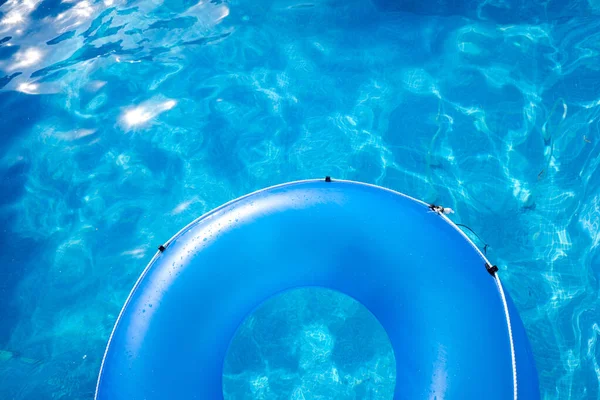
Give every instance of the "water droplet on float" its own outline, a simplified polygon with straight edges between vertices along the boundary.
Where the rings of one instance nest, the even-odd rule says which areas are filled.
[[[205,243],[207,240],[206,236],[203,240]]]
[[[149,307],[152,308],[154,306],[151,304],[149,304]]]

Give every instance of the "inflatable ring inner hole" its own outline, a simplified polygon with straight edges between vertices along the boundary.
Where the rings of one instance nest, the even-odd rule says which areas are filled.
[[[305,287],[288,290],[270,297],[247,316],[237,330],[228,348],[224,362],[223,375],[223,395],[225,400],[256,399],[298,399],[319,397],[343,400],[361,398],[381,400],[393,400],[396,379],[396,362],[391,342],[386,332],[375,316],[363,305],[353,298],[338,291],[320,287]]]

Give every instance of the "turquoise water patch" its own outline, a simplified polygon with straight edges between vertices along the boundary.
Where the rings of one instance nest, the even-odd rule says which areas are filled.
[[[333,290],[318,288],[303,288],[286,292],[268,300],[247,317],[234,336],[225,359],[223,377],[223,391],[225,400],[260,399],[298,399],[321,398],[352,399],[361,398],[368,399],[391,400],[395,389],[396,373],[395,359],[391,344],[384,329],[370,312],[354,299]]]

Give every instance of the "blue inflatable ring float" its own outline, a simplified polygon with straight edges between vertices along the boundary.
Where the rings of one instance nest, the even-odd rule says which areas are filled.
[[[230,342],[239,326],[254,309],[270,297],[290,289],[304,287],[324,287],[349,295],[367,307],[377,318],[387,332],[395,354],[397,374],[394,399],[481,400],[539,399],[538,377],[524,327],[510,298],[505,294],[496,271],[472,242],[444,214],[443,210],[392,191],[375,186],[327,179],[286,184],[266,189],[235,200],[203,216],[186,227],[160,248],[135,285],[117,321],[105,353],[96,390],[96,399],[223,399],[222,384],[223,363]]]

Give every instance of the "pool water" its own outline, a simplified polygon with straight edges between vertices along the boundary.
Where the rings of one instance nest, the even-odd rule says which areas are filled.
[[[392,400],[396,381],[396,362],[391,343],[384,329],[373,314],[355,300],[336,291],[320,288],[301,288],[282,293],[268,300],[248,316],[238,329],[231,343],[224,361],[223,382],[224,400],[327,399],[352,400],[358,399],[381,400]]]
[[[533,346],[543,399],[600,399],[600,302],[598,286],[600,271],[600,4],[597,0],[551,1],[499,0],[397,1],[375,0],[138,0],[0,0],[0,394],[7,399],[91,399],[106,341],[127,294],[158,246],[197,216],[233,198],[273,184],[327,175],[377,184],[455,209],[452,219],[477,233],[472,236],[499,268],[504,283],[520,311]]]

